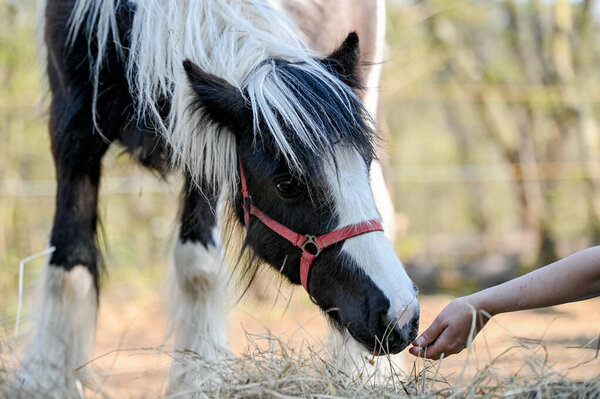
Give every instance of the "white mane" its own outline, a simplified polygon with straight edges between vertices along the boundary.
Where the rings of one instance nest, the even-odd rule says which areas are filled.
[[[313,60],[314,55],[300,39],[290,20],[263,0],[139,0],[134,2],[136,9],[130,35],[130,48],[125,62],[130,88],[140,120],[151,123],[172,147],[178,164],[187,167],[194,177],[220,183],[222,189],[230,189],[237,183],[235,138],[229,134],[219,134],[218,128],[188,111],[191,96],[182,63],[186,59],[190,59],[205,71],[219,76],[246,93],[253,109],[255,121],[260,118],[266,123],[281,153],[292,167],[298,167],[296,156],[284,133],[277,114],[282,115],[285,123],[293,127],[299,139],[313,148],[319,148],[325,141],[318,123],[302,106],[302,99],[296,98],[292,92],[281,87],[277,70],[267,60],[274,58],[303,63],[303,67],[341,97],[343,103],[349,104],[356,94]],[[79,32],[86,32],[89,41],[96,41],[99,53],[91,72],[96,89],[108,42],[118,37],[115,9],[121,0],[77,0],[70,21],[70,37],[74,38]],[[171,99],[171,109],[166,121],[162,119],[157,105],[162,97]]]

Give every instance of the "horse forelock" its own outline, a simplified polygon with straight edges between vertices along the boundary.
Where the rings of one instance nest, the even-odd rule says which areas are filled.
[[[370,159],[375,156],[375,142],[377,135],[374,123],[353,90],[327,71],[318,61],[304,62],[292,62],[272,59],[264,62],[250,74],[243,83],[243,89],[248,95],[253,111],[255,136],[269,135],[278,155],[284,158],[291,170],[300,175],[315,173],[315,168],[321,168],[323,162],[335,165],[336,155],[333,147],[338,144],[354,147],[365,158]]]

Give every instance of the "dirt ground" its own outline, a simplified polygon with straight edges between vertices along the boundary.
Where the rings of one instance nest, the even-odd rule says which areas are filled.
[[[600,375],[600,361],[596,359],[585,365],[577,365],[596,357],[600,327],[600,298],[574,304],[568,304],[544,310],[519,312],[495,317],[477,338],[470,352],[450,357],[442,362],[439,373],[451,382],[460,378],[464,368],[467,376],[486,366],[495,367],[508,375],[517,373],[524,368],[527,373],[561,370],[572,378],[580,380]],[[160,397],[165,388],[170,359],[163,351],[172,350],[172,341],[165,338],[167,320],[161,288],[137,298],[128,288],[127,283],[113,284],[102,296],[96,345],[91,366],[95,373],[96,384],[101,385],[112,396],[126,398]],[[264,334],[268,332],[292,344],[319,345],[326,340],[328,328],[327,323],[301,289],[284,288],[278,294],[255,290],[234,306],[229,323],[229,335],[233,351],[237,354],[244,352],[248,341],[245,334]],[[421,329],[426,328],[452,297],[437,295],[420,297],[421,309]],[[417,370],[424,368],[421,360],[416,363]],[[515,348],[495,359],[511,347]],[[407,355],[411,362],[415,359]],[[517,348],[519,342],[524,343]]]

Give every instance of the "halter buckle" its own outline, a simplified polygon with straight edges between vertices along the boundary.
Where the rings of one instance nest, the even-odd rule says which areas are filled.
[[[320,254],[321,250],[317,244],[316,241],[317,236],[313,235],[307,235],[309,234],[305,235],[306,239],[307,239],[301,247],[302,251],[308,252],[309,253],[315,257],[316,257]],[[313,245],[314,247],[314,252],[307,249],[307,245]]]

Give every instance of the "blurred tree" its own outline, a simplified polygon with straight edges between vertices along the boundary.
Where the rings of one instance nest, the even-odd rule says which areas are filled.
[[[553,2],[505,0],[493,1],[423,0],[412,2],[389,1],[388,6],[396,21],[390,20],[391,71],[387,74],[386,86],[400,74],[401,84],[391,84],[387,108],[397,108],[396,101],[403,96],[425,101],[425,105],[409,105],[425,109],[420,114],[405,115],[400,123],[390,120],[390,130],[397,135],[399,147],[409,131],[401,124],[414,128],[420,115],[431,117],[435,108],[441,106],[443,118],[434,120],[441,139],[444,133],[454,140],[455,150],[446,153],[446,163],[467,165],[478,162],[495,163],[498,155],[509,171],[515,199],[519,205],[520,222],[517,228],[533,239],[531,265],[547,264],[558,257],[558,245],[567,241],[560,235],[564,224],[585,226],[579,230],[590,244],[600,241],[600,132],[598,124],[597,93],[600,61],[598,47],[598,20],[593,16],[598,4],[592,0],[580,1],[558,0]],[[470,195],[460,206],[465,212],[463,223],[469,220],[471,234],[488,235],[497,223],[496,213],[486,206],[484,183],[472,182],[463,187]],[[575,204],[583,204],[587,218],[579,221],[560,219]],[[470,181],[469,169],[462,168],[462,182]],[[419,57],[432,61],[426,65],[418,64],[415,59],[417,52]]]

